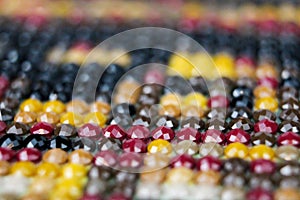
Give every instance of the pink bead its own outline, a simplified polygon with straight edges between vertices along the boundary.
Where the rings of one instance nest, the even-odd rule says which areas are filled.
[[[189,127],[185,127],[187,128],[183,128],[176,133],[176,136],[179,141],[188,140],[193,141],[197,143],[200,142],[201,136],[201,135],[196,129]]]
[[[33,148],[25,148],[21,150],[16,154],[16,157],[19,162],[20,161],[25,161],[38,162],[40,161],[42,156],[41,152],[37,149]]]
[[[282,134],[277,138],[277,142],[278,146],[287,145],[292,145],[298,147],[300,147],[300,136],[297,134],[293,132],[287,132]]]
[[[124,141],[122,145],[122,147],[125,152],[129,152],[142,153],[146,152],[147,145],[146,144],[143,140],[137,139],[129,139],[125,141]]]
[[[207,130],[202,136],[202,142],[204,143],[215,142],[213,143],[223,144],[225,141],[225,136],[221,131],[213,129],[209,129],[211,130]]]
[[[250,134],[249,134],[245,131],[241,129],[234,129],[230,131],[226,134],[226,139],[227,143],[231,143],[238,142],[245,144],[249,144],[250,140],[251,139]]]
[[[33,134],[38,134],[42,135],[49,136],[53,133],[54,127],[49,123],[43,122],[39,122],[37,123],[30,128],[30,132]]]
[[[144,83],[149,84],[153,83],[163,85],[164,83],[164,78],[165,80],[164,73],[163,74],[162,70],[158,69],[150,69],[145,75],[144,79]]]
[[[1,121],[0,122],[0,134],[6,133],[5,132],[7,128],[7,126],[5,122]]]
[[[110,150],[105,150],[107,151],[102,151],[96,154],[94,157],[93,161],[94,165],[99,166],[107,166],[112,167],[116,165],[118,160],[118,155],[114,152]]]
[[[275,89],[277,88],[279,83],[278,82],[275,78],[269,77],[265,77],[263,78],[258,80],[257,83],[259,85],[260,85],[273,88]]]
[[[271,192],[261,188],[251,189],[247,194],[246,197],[247,200],[273,200],[274,198],[272,193]]]
[[[150,138],[151,136],[151,134],[148,128],[144,126],[139,125],[135,125],[135,126],[130,127],[127,132],[128,137],[129,137],[133,139],[140,139],[144,140]]]
[[[276,133],[276,132],[278,128],[278,127],[277,123],[273,121],[268,119],[263,119],[265,120],[262,120],[258,122],[254,125],[254,131],[257,132],[263,132],[272,133]]]
[[[157,128],[152,131],[152,135],[153,139],[161,139],[165,140],[170,141],[175,137],[174,131],[170,128],[162,126]]]
[[[196,162],[196,168],[201,171],[206,171],[211,170],[218,171],[220,170],[222,165],[221,161],[217,158],[210,156],[206,156],[200,159]]]
[[[262,159],[258,159],[253,161],[252,161],[250,165],[251,172],[258,174],[271,174],[275,172],[276,168],[275,163],[269,160]]]
[[[108,138],[118,139],[122,139],[126,138],[126,134],[127,135],[125,131],[119,126],[115,124],[114,125],[110,125],[106,127],[103,131],[103,135]]]
[[[229,102],[228,98],[224,97],[226,96],[220,95],[215,96],[211,97],[208,101],[208,107],[213,108],[217,108],[222,107],[220,108],[225,108],[229,106]]]
[[[120,167],[125,168],[137,168],[141,166],[143,161],[143,159],[141,155],[137,153],[127,152],[129,153],[123,153],[119,158],[119,162],[118,162]]]
[[[195,167],[195,161],[192,156],[185,154],[181,155],[179,155],[173,158],[170,163],[171,167],[184,167],[192,169]]]
[[[84,125],[78,129],[78,136],[83,137],[96,138],[94,139],[100,138],[102,132],[100,127],[96,125],[89,123],[88,123]]]
[[[254,62],[253,59],[250,58],[245,56],[241,56],[243,57],[239,57],[236,61],[236,64],[237,66],[242,65],[246,65],[253,66],[254,68],[255,64]]]
[[[8,161],[12,160],[15,154],[14,151],[8,148],[0,147],[0,160],[3,161]]]

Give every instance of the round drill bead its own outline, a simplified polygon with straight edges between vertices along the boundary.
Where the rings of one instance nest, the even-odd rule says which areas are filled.
[[[290,199],[290,200],[294,199],[292,200],[300,199],[300,194],[298,190],[297,189],[289,188],[279,188],[281,189],[277,189],[274,193],[274,199],[277,200],[285,200]]]
[[[65,124],[69,124],[75,126],[80,126],[82,124],[83,120],[82,116],[79,115],[71,112],[68,112],[64,114],[60,117],[60,123]]]
[[[256,132],[258,133],[253,133],[251,136],[251,144],[254,145],[260,145],[262,144],[267,146],[272,147],[276,144],[276,138],[275,134],[268,133],[262,132]]]
[[[249,144],[251,136],[250,138],[250,136],[247,132],[241,129],[234,129],[230,131],[226,134],[226,139],[227,143],[233,143],[238,142],[244,144]]]
[[[40,113],[37,118],[37,122],[45,122],[51,124],[57,124],[59,121],[59,117],[56,113],[52,112],[42,112],[44,113]]]
[[[61,125],[56,127],[54,131],[54,135],[58,136],[67,137],[72,137],[77,135],[77,131],[75,127],[69,124],[61,124]]]
[[[70,101],[70,102],[66,104],[66,110],[67,112],[71,112],[79,114],[84,114],[88,112],[89,111],[89,107],[84,101],[78,100],[74,100]]]
[[[14,151],[9,148],[0,147],[0,160],[3,161],[8,161],[12,160],[15,154]]]
[[[146,143],[142,140],[138,139],[127,139],[129,140],[125,140],[122,145],[123,150],[126,152],[145,153],[147,148],[147,147]]]
[[[203,143],[208,143],[212,142],[213,143],[224,144],[225,140],[225,136],[221,131],[217,130],[210,129],[212,130],[208,130],[203,134],[202,135],[201,139]]]
[[[0,134],[6,133],[5,132],[7,128],[7,126],[5,122],[1,121],[0,122]]]
[[[161,139],[165,140],[170,141],[175,137],[174,131],[170,128],[163,126],[161,127],[159,127],[153,130],[151,134],[152,134],[153,139],[158,140],[156,139]]]
[[[179,168],[174,168],[172,169],[167,173],[166,180],[165,182],[170,183],[176,183],[181,182],[179,183],[187,184],[191,182],[194,175],[193,171],[190,169],[183,167],[177,167]]]
[[[47,136],[53,135],[52,134],[54,130],[54,128],[51,124],[44,122],[39,122],[35,124],[30,128],[31,135],[32,134],[37,134]]]
[[[276,157],[282,160],[288,161],[293,160],[298,160],[300,156],[300,153],[297,147],[290,145],[284,145],[286,146],[281,146],[277,148],[275,154],[276,152]]]
[[[208,101],[208,107],[211,108],[225,108],[229,107],[229,102],[228,98],[224,97],[226,96],[220,95],[215,96],[211,97]]]
[[[10,171],[11,174],[19,174],[27,177],[31,177],[31,176],[35,175],[36,171],[36,167],[35,166],[32,162],[26,161],[19,161],[21,162],[17,162],[12,165]]]
[[[269,191],[262,188],[255,188],[257,189],[253,189],[248,192],[246,196],[247,200],[272,200],[274,199],[273,194]]]
[[[249,152],[249,155],[252,160],[260,159],[264,159],[271,160],[274,158],[275,154],[274,150],[271,148],[265,145],[258,145],[253,147],[252,147]]]
[[[119,139],[121,140],[125,138],[126,138],[126,133],[120,126],[116,125],[111,125],[107,126],[107,127],[103,129],[103,135],[107,138]]]
[[[87,172],[87,168],[85,166],[78,164],[73,163],[69,163],[67,164],[66,164],[62,167],[61,172],[62,177],[66,178],[67,179],[74,179],[79,178],[77,179],[83,178],[85,177]]]
[[[130,127],[127,132],[127,134],[130,138],[135,139],[139,139],[143,140],[148,139],[151,137],[151,134],[148,128],[144,126],[138,125],[133,125],[135,126]]]
[[[82,165],[87,165],[91,163],[93,159],[93,156],[88,152],[82,149],[78,149],[74,151],[69,154],[68,159],[69,163],[81,164]]]
[[[37,149],[33,148],[25,148],[21,150],[16,154],[16,157],[19,162],[20,161],[25,161],[38,162],[40,161],[42,156],[41,152]]]
[[[255,103],[255,108],[256,110],[265,109],[269,110],[273,112],[275,112],[278,108],[278,102],[275,98],[269,97],[265,97],[263,98],[257,99]]]
[[[195,174],[194,180],[195,184],[200,185],[208,185],[217,186],[219,184],[221,177],[220,173],[212,170],[207,170],[209,171],[200,171]]]
[[[202,156],[206,156],[221,157],[223,154],[223,147],[219,144],[212,142],[208,143],[204,143],[200,145],[199,150],[199,154]]]
[[[102,136],[102,131],[99,126],[94,124],[89,123],[87,124],[86,124],[82,126],[78,129],[78,136],[81,137],[95,138],[94,139],[100,138],[101,134]]]
[[[262,159],[259,159],[252,161],[250,165],[250,169],[253,173],[260,174],[271,174],[275,172],[276,168],[275,163],[269,160]]]
[[[6,148],[8,148],[14,150],[18,150],[24,147],[24,144],[21,138],[21,137],[18,136],[13,134],[5,134],[7,135],[3,135],[0,139],[0,146]]]
[[[233,157],[242,158],[246,158],[248,154],[248,147],[245,145],[241,143],[237,142],[236,143],[232,143],[225,147],[224,151],[224,155],[228,158],[235,158]]]
[[[192,93],[191,93],[185,96],[183,100],[183,105],[187,106],[192,105],[205,109],[207,106],[207,99],[203,94],[194,92]]]
[[[58,114],[62,114],[65,111],[66,107],[63,102],[62,102],[58,100],[52,100],[50,101],[49,101],[45,103],[44,103],[43,107],[43,111],[46,112],[53,112]]]
[[[29,112],[33,112],[37,113],[41,111],[42,111],[43,107],[43,105],[39,100],[35,99],[28,99],[23,102],[22,103],[20,106],[20,110],[22,111]]]
[[[172,146],[168,141],[160,139],[156,139],[158,140],[155,140],[149,143],[147,149],[149,153],[155,153],[170,154],[172,151]]]
[[[221,161],[217,158],[210,156],[206,156],[202,158],[201,158],[197,161],[196,162],[196,166],[197,170],[204,171],[212,170],[214,171],[218,171],[220,170],[222,165]]]
[[[57,164],[65,164],[63,163],[67,162],[68,158],[68,154],[63,150],[56,148],[57,149],[52,149],[47,151],[43,156],[43,161],[46,162]]]
[[[103,166],[114,167],[117,163],[118,159],[118,155],[115,152],[110,150],[105,150],[107,151],[101,151],[97,153],[94,157],[93,161],[94,165],[99,166]]]
[[[273,121],[276,121],[276,117],[275,113],[270,111],[271,110],[261,109],[263,110],[258,110],[254,111],[253,117],[256,122],[259,121],[266,119]]]
[[[101,127],[103,127],[105,125],[106,121],[107,120],[105,115],[99,112],[94,112],[87,114],[84,118],[84,123],[93,123],[99,125]]]
[[[119,166],[123,169],[131,169],[140,167],[142,164],[143,160],[141,155],[137,153],[127,152],[128,153],[123,153],[123,154],[119,156],[118,162]]]
[[[185,140],[181,141],[177,142],[179,143],[174,143],[173,146],[174,151],[178,154],[183,154],[185,153],[189,155],[194,155],[198,153],[199,148],[197,144],[196,143],[189,140]]]
[[[273,134],[277,132],[278,127],[277,123],[274,121],[272,121],[268,119],[263,119],[265,120],[262,120],[258,122],[254,125],[254,131],[256,132],[260,132],[273,133]]]
[[[172,159],[171,159],[170,163],[171,167],[185,167],[191,169],[193,169],[195,165],[195,161],[192,156],[190,156],[186,154],[182,154],[177,156]]]
[[[36,175],[39,177],[44,177],[55,178],[59,176],[60,170],[59,166],[56,164],[48,162],[44,162],[39,165],[38,166],[36,170]]]
[[[227,173],[234,172],[239,173],[243,173],[249,169],[249,163],[245,160],[241,158],[228,158],[230,159],[226,159],[223,163],[223,170]]]
[[[255,98],[259,98],[257,99],[261,98],[270,97],[275,98],[276,96],[276,91],[274,89],[264,86],[259,86],[254,89],[254,94]]]
[[[14,122],[17,122],[27,124],[31,124],[35,122],[37,118],[37,115],[33,112],[20,112],[16,114],[14,118]]]
[[[277,138],[277,142],[278,146],[288,145],[292,145],[296,147],[300,147],[300,136],[297,134],[293,132],[287,132],[282,134]]]
[[[200,141],[201,134],[195,129],[190,127],[185,127],[187,128],[183,128],[179,130],[176,134],[176,138],[180,141],[187,140],[193,141],[197,143]]]
[[[110,105],[104,102],[97,101],[97,102],[92,103],[90,106],[90,112],[99,112],[105,114],[103,115],[108,115],[111,109]]]

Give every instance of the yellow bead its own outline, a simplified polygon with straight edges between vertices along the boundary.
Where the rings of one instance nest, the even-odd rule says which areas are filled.
[[[192,71],[192,76],[201,76],[207,79],[211,79],[210,80],[220,77],[219,76],[217,69],[214,64],[212,59],[211,58],[207,53],[201,52],[196,52],[198,53],[194,53],[190,59],[194,65],[194,67]]]
[[[168,106],[164,106],[159,110],[159,114],[162,115],[167,115],[173,117],[179,117],[181,113],[180,108],[174,105],[166,105]]]
[[[47,102],[46,102],[43,107],[43,111],[46,112],[54,112],[58,114],[60,114],[64,112],[66,108],[63,102],[62,102],[58,100],[52,100]]]
[[[74,199],[78,199],[81,197],[83,190],[82,185],[82,181],[81,181],[77,179],[60,179],[56,185],[54,189],[54,191],[58,192],[60,194],[68,196]]]
[[[37,174],[37,176],[53,178],[58,177],[60,172],[59,167],[58,165],[51,163],[43,162],[45,163],[41,163],[37,168],[36,176]]]
[[[84,166],[79,164],[69,163],[65,165],[64,165],[62,169],[62,171],[61,173],[63,177],[67,179],[76,178],[81,178],[85,177],[85,176],[87,172],[87,168]]]
[[[70,101],[70,102],[66,104],[66,111],[69,112],[73,112],[79,114],[84,114],[88,112],[89,111],[89,107],[84,101],[78,100],[74,100]]]
[[[43,197],[47,197],[52,190],[55,184],[55,179],[54,179],[47,177],[35,177],[32,181],[32,182],[29,188],[29,193],[34,194],[39,194],[45,196]]]
[[[255,88],[253,92],[255,97],[259,99],[259,98],[272,97],[274,97],[272,98],[276,97],[276,91],[273,89],[269,87],[263,86],[259,86]]]
[[[100,112],[106,115],[109,114],[109,113],[111,109],[110,105],[104,102],[103,102],[97,101],[99,102],[95,102],[90,105],[90,112]]]
[[[172,147],[170,143],[168,141],[160,139],[156,139],[158,140],[155,140],[149,143],[149,144],[147,148],[149,153],[159,153],[168,154],[172,152]]]
[[[221,54],[217,54],[214,58],[214,62],[220,77],[236,78],[236,74],[234,60],[232,56],[228,54],[224,53],[219,53]]]
[[[17,162],[13,164],[10,170],[10,173],[13,174],[19,174],[25,176],[30,177],[34,175],[36,171],[36,167],[35,167],[34,163],[27,161],[19,161],[21,162]]]
[[[207,98],[203,95],[200,93],[195,92],[188,94],[183,100],[183,105],[186,106],[194,106],[202,108],[206,108],[207,106]]]
[[[72,198],[69,194],[68,196],[67,192],[61,190],[61,189],[59,190],[52,190],[50,196],[49,200],[74,200],[74,198]]]
[[[275,67],[268,63],[264,63],[260,65],[256,70],[256,77],[259,79],[263,78],[268,77],[276,78],[277,80],[278,74],[278,73],[275,68]]]
[[[227,158],[231,158],[235,157],[240,158],[246,158],[248,154],[248,147],[245,145],[241,143],[237,142],[233,143],[232,143],[225,147],[224,153]]]
[[[99,112],[93,112],[88,114],[87,114],[84,119],[84,123],[93,123],[98,125],[102,127],[105,125],[107,119],[105,115]]]
[[[14,118],[14,121],[17,122],[23,123],[26,124],[31,124],[35,122],[37,118],[37,116],[35,112],[26,112],[22,111],[18,113],[17,113]]]
[[[31,112],[37,112],[35,113],[42,111],[43,105],[39,100],[35,99],[29,99],[25,100],[20,106],[20,110],[22,111]]]
[[[167,183],[180,183],[178,182],[185,184],[191,183],[194,175],[194,172],[192,170],[185,167],[177,167],[172,169],[167,173],[166,180]]]
[[[56,113],[52,112],[43,112],[42,114],[41,112],[37,118],[37,121],[40,122],[46,122],[52,124],[57,124],[59,121],[59,117]]]
[[[63,114],[60,119],[60,123],[65,124],[69,124],[75,126],[80,126],[82,124],[83,120],[83,119],[80,115],[70,112],[66,112],[68,113]]]
[[[182,97],[180,95],[172,93],[168,93],[170,94],[167,94],[161,97],[160,102],[161,105],[163,106],[167,106],[171,105],[179,107],[180,106]]]
[[[257,99],[255,103],[255,107],[257,110],[264,109],[271,110],[269,111],[275,112],[278,108],[278,103],[277,99],[276,99],[272,97],[266,97],[258,99]]]
[[[274,150],[272,148],[265,145],[258,145],[253,147],[252,147],[249,152],[249,155],[252,160],[261,159],[267,159],[272,160],[274,158],[275,154]]]
[[[185,78],[189,78],[192,76],[192,72],[194,68],[193,64],[191,62],[191,54],[180,52],[177,54],[173,54],[170,59],[169,64],[170,67],[167,70],[167,74],[170,75],[177,75],[181,76]]]

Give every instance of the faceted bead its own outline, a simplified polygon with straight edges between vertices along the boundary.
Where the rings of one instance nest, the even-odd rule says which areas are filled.
[[[100,127],[96,125],[89,123],[86,124],[82,126],[78,129],[78,136],[81,137],[85,137],[97,139],[98,138],[102,135],[102,131]]]
[[[173,117],[177,117],[181,115],[181,111],[179,107],[172,105],[165,105],[167,106],[162,106],[160,110],[159,109],[159,114],[161,115],[165,115]]]
[[[157,140],[155,139],[161,139],[165,140],[170,141],[175,137],[174,131],[170,128],[163,126],[161,127],[159,127],[153,130],[151,134],[153,138],[153,139]]]
[[[274,150],[271,148],[265,145],[258,145],[253,147],[252,147],[249,152],[249,155],[252,160],[260,159],[264,159],[271,160],[274,158],[275,154]]]
[[[6,148],[7,148],[14,150],[18,150],[24,147],[23,141],[22,141],[21,137],[18,136],[13,134],[5,134],[7,135],[3,135],[0,139],[0,146]]]
[[[195,106],[191,105],[193,106],[184,106],[181,111],[181,116],[188,117],[196,117],[201,118],[203,117],[205,113],[203,109],[199,107]]]
[[[183,128],[176,133],[176,137],[179,141],[188,140],[193,141],[197,143],[201,141],[200,140],[201,135],[196,129],[188,127],[184,128]]]
[[[289,99],[292,98],[298,99],[299,97],[299,95],[298,90],[297,90],[293,87],[282,87],[279,91],[279,95],[278,95],[281,100],[284,101]]]
[[[206,81],[203,77],[199,76],[194,76],[196,77],[192,77],[188,80],[191,85],[191,87],[192,87],[194,91],[204,93],[202,94],[207,94],[208,90]]]
[[[238,142],[244,144],[249,144],[251,138],[249,134],[245,131],[241,129],[234,129],[230,131],[226,134],[226,139],[227,143],[231,143]]]
[[[45,113],[40,113],[37,118],[37,121],[40,122],[45,122],[51,124],[57,124],[59,121],[59,117],[56,113],[52,112],[43,112]]]
[[[154,105],[151,106],[147,105],[143,105],[137,110],[136,115],[139,116],[149,118],[153,118],[153,117],[158,115],[159,107]]]
[[[200,118],[194,117],[186,117],[188,118],[183,118],[181,121],[181,127],[184,128],[189,128],[187,127],[195,129],[199,131],[203,129],[204,129],[205,124],[204,121],[199,119]]]
[[[1,121],[0,122],[0,134],[6,133],[5,132],[7,128],[7,126],[5,122]]]
[[[144,157],[144,165],[150,169],[152,171],[156,169],[160,169],[164,168],[170,164],[170,160],[168,156],[168,155],[163,154],[158,152],[159,153],[150,154],[146,154]]]
[[[169,183],[167,184],[174,183],[178,184],[179,182],[183,184],[187,184],[191,182],[194,175],[193,171],[190,169],[183,167],[178,167],[170,170],[167,174],[166,180],[165,182]]]
[[[89,195],[95,195],[96,197],[105,192],[106,186],[104,181],[95,179],[93,179],[89,181],[86,186],[85,193]]]
[[[113,125],[117,125],[125,129],[129,129],[127,128],[131,127],[131,126],[133,122],[133,118],[132,120],[131,116],[122,114],[117,114],[115,115],[114,115],[112,119],[110,119],[108,124]]]
[[[33,112],[37,113],[41,111],[42,111],[43,105],[39,100],[35,99],[28,99],[24,101],[23,101],[20,106],[20,110],[22,111],[29,112]]]
[[[73,199],[79,199],[82,195],[82,183],[79,182],[77,178],[71,179],[73,178],[62,178],[55,186],[50,195],[57,196],[55,197],[50,197],[51,200],[54,199],[60,200],[63,199],[68,199],[66,200]]]
[[[135,105],[133,105],[126,103],[121,103],[123,104],[118,104],[113,107],[112,112],[113,115],[120,114],[132,116],[134,116],[136,112],[136,110],[134,106]]]
[[[33,134],[28,136],[27,136],[24,141],[24,147],[31,148],[36,148],[42,151],[47,150],[49,146],[48,143],[47,138],[42,135],[37,134]]]
[[[253,117],[255,121],[260,121],[266,119],[274,121],[276,121],[276,114],[275,116],[274,112],[272,112],[269,110],[262,109],[264,110],[260,110],[254,111]]]
[[[33,112],[20,112],[16,114],[14,118],[14,121],[17,122],[27,124],[31,124],[35,122],[37,118],[36,114]]]
[[[212,142],[220,144],[224,144],[225,140],[225,136],[221,131],[217,130],[210,129],[212,130],[208,130],[203,134],[202,134],[201,138],[203,143],[208,143]]]
[[[149,143],[147,149],[149,153],[159,153],[157,152],[164,154],[170,154],[172,151],[172,147],[170,143],[168,141],[160,139],[156,139],[158,140],[155,140]]]
[[[247,77],[241,77],[243,78],[239,78],[236,82],[238,86],[242,86],[253,89],[254,88],[255,88],[257,83],[255,79]]]
[[[99,151],[111,150],[116,151],[121,151],[121,143],[118,139],[108,138],[102,138],[98,141],[98,145]],[[74,149],[76,148],[74,147],[73,147]]]
[[[136,153],[128,152],[129,153],[124,153],[119,156],[118,163],[121,168],[130,169],[137,168],[141,166],[143,161],[143,159],[141,155]]]
[[[252,173],[261,174],[272,174],[276,171],[276,167],[275,163],[269,160],[262,159],[259,159],[252,161],[250,165],[250,169]]]
[[[156,117],[152,120],[151,121],[150,128],[151,130],[156,128],[159,127],[164,126],[170,128],[174,130],[175,129],[179,126],[179,123],[177,119],[169,116],[158,116]]]
[[[30,128],[31,135],[32,134],[37,134],[47,136],[53,135],[52,134],[54,130],[53,124],[52,126],[51,124],[44,122],[39,122],[35,124]]]
[[[274,121],[272,121],[268,119],[263,119],[265,120],[262,120],[258,122],[254,125],[254,131],[257,132],[261,132],[272,133],[272,134],[276,133],[278,126],[276,122]]]
[[[299,100],[297,100],[293,98],[290,98],[286,100],[281,102],[281,104],[279,105],[282,110],[292,109],[299,110],[300,106]]]
[[[8,161],[12,160],[15,154],[14,151],[8,148],[0,147],[0,161]]]
[[[105,125],[106,121],[107,120],[105,115],[99,112],[93,112],[95,113],[90,113],[86,115],[84,119],[84,123],[93,123],[99,125],[101,127],[103,127]]]
[[[270,178],[270,174],[252,174],[249,178],[248,182],[249,188],[256,188],[260,187],[264,189],[270,190],[271,191],[274,187],[275,186],[274,181]]]
[[[274,112],[278,109],[278,103],[276,99],[272,97],[265,97],[263,98],[257,99],[255,103],[255,106],[256,110],[262,109],[266,109],[271,111]]]
[[[242,188],[246,185],[246,181],[247,181],[245,176],[244,173],[240,174],[235,172],[230,172],[226,174],[225,174],[222,179],[222,185],[225,186],[231,186],[235,187]]]
[[[199,154],[202,156],[206,156],[221,157],[223,154],[223,147],[220,145],[216,143],[212,142],[208,143],[204,143],[200,145],[199,150]]]
[[[28,177],[34,176],[36,172],[36,168],[34,164],[32,162],[26,161],[20,161],[15,163],[11,166],[10,173],[13,174],[18,174]]]
[[[67,179],[77,179],[84,178],[86,176],[87,172],[87,168],[83,165],[72,163],[67,163],[62,167],[61,172],[62,177],[66,178]]]
[[[259,86],[254,89],[254,94],[255,98],[257,98],[260,99],[258,98],[272,97],[272,98],[276,97],[276,91],[272,88],[264,86]]]
[[[264,77],[276,78],[278,77],[278,73],[275,68],[275,67],[270,64],[262,64],[264,65],[260,65],[256,70],[256,77],[259,79],[266,78]]]
[[[175,167],[185,167],[191,169],[193,169],[195,166],[195,161],[192,156],[186,154],[182,154],[182,155],[175,156],[175,157],[171,159],[170,164],[170,166],[174,168]]]
[[[273,194],[269,191],[265,189],[261,188],[256,188],[251,190],[247,193],[248,194],[246,196],[247,200],[272,200],[274,199]]]
[[[214,118],[221,119],[225,119],[226,117],[226,109],[224,108],[212,108],[211,110],[207,112],[206,117],[209,119],[216,119]]]
[[[253,95],[252,89],[251,88],[243,87],[238,87],[234,89],[233,89],[231,93],[233,98],[237,98],[242,96],[246,96],[251,98]]]
[[[39,165],[38,166],[36,171],[36,175],[40,177],[44,177],[55,178],[59,176],[59,171],[60,173],[59,168],[60,170],[59,166],[53,163],[49,162],[44,162]]]
[[[123,142],[122,147],[125,152],[129,152],[142,153],[146,152],[147,147],[146,143],[142,140],[138,139],[128,139]]]
[[[292,109],[286,109],[288,110],[283,110],[280,114],[280,116],[279,116],[282,121],[286,120],[298,122],[300,121],[300,114],[298,110]]]
[[[62,114],[66,109],[66,107],[63,102],[62,102],[58,100],[53,100],[46,102],[43,106],[43,111],[46,112],[53,112],[58,114]]]
[[[6,135],[7,134],[23,135],[26,135],[28,132],[28,126],[22,123],[21,123],[18,122],[14,123],[7,127]]]
[[[0,177],[3,176],[7,175],[8,174],[10,170],[10,166],[9,162],[2,160],[0,162]]]
[[[40,161],[42,156],[41,152],[37,149],[33,148],[25,148],[21,150],[16,154],[16,157],[19,162],[20,161],[25,161],[38,162]]]
[[[228,187],[224,187],[221,194],[221,200],[238,200],[245,199],[245,193],[243,189],[241,188],[226,186]]]
[[[54,133],[56,136],[71,137],[75,136],[77,135],[77,131],[75,127],[71,125],[67,124],[61,124],[61,125],[56,127],[54,131]]]
[[[279,184],[278,184],[280,188],[299,188],[300,184],[299,175],[298,177],[296,176],[288,176],[286,177],[282,177],[280,180]]]
[[[277,200],[295,200],[300,199],[300,194],[298,190],[297,189],[289,188],[279,188],[281,189],[277,189],[274,193],[274,199]]]
[[[185,153],[189,155],[196,155],[194,154],[198,153],[198,149],[199,149],[197,144],[196,143],[189,140],[185,140],[181,141],[175,144],[173,144],[173,147],[174,151],[178,154],[183,154]]]
[[[56,149],[52,149],[47,151],[43,156],[43,161],[46,162],[57,164],[63,164],[67,161],[68,157],[68,155],[64,150],[57,148]]]
[[[53,180],[52,177],[41,177],[41,176],[37,178],[34,178],[28,190],[29,191],[29,195],[27,196],[28,200],[40,199],[42,200],[47,199],[47,197],[52,190],[55,184],[54,178]],[[34,196],[33,198],[31,197]]]
[[[65,124],[69,124],[73,126],[80,126],[82,124],[83,120],[83,119],[80,115],[70,112],[68,112],[64,114],[60,117],[60,123]]]
[[[227,126],[227,124],[225,120],[226,119],[222,119],[214,118],[213,119],[207,120],[206,125],[206,129],[209,129],[207,130],[212,129],[222,131],[222,132],[226,130]]]
[[[230,172],[243,173],[249,169],[249,165],[247,161],[243,159],[239,158],[228,158],[230,159],[226,159],[223,164],[223,170],[228,173]]]
[[[235,107],[237,108],[233,108],[229,113],[227,117],[232,118],[230,119],[235,119],[241,117],[247,118],[250,119],[252,118],[252,113],[250,109],[246,107]]]
[[[256,145],[260,145],[262,144],[267,146],[272,147],[276,144],[276,136],[274,134],[262,132],[258,132],[251,135],[251,144]]]
[[[65,151],[71,151],[72,149],[72,142],[66,137],[60,136],[56,136],[52,138],[49,142],[49,148],[53,149],[58,148],[59,148]]]
[[[253,128],[253,124],[250,119],[242,117],[240,117],[235,119],[234,119],[230,122],[228,126],[230,130],[231,129],[241,129],[245,131],[251,131]]]
[[[247,108],[252,109],[253,107],[253,99],[246,96],[240,96],[242,97],[234,98],[232,99],[230,103],[232,108],[237,107],[249,107]]]
[[[280,175],[288,177],[289,176],[298,176],[300,175],[300,171],[299,164],[297,161],[288,161],[290,162],[285,162],[277,166],[277,170],[280,174]]]
[[[211,108],[225,108],[229,106],[229,102],[228,98],[225,98],[227,97],[220,95],[215,96],[211,97],[208,101],[208,107]]]
[[[149,127],[150,125],[151,119],[146,117],[138,116],[136,116],[133,121],[132,124],[133,126],[137,126],[135,125],[140,126]]]
[[[80,100],[74,100],[70,101],[70,102],[66,104],[66,110],[67,112],[71,112],[79,114],[84,114],[88,112],[89,111],[89,107],[84,101]]]
[[[116,125],[111,125],[107,126],[107,127],[103,129],[103,135],[107,138],[119,139],[121,140],[125,138],[126,138],[126,133],[120,126]]]
[[[189,94],[184,97],[183,101],[183,105],[186,106],[193,105],[197,107],[199,107],[205,109],[207,106],[207,100],[205,96],[203,94],[195,92],[193,92]]]
[[[278,82],[277,79],[269,77],[266,77],[258,80],[258,85],[264,86],[270,88],[274,88],[275,90],[278,86]]]
[[[282,133],[289,132],[299,133],[300,131],[300,124],[299,122],[289,121],[288,120],[286,121],[287,120],[283,121],[279,124],[278,131]]]
[[[209,171],[200,171],[195,174],[194,180],[195,184],[200,185],[208,185],[217,186],[219,184],[221,177],[220,173],[212,170],[207,170]]]
[[[300,152],[298,151],[297,147],[295,147],[291,145],[284,145],[286,146],[281,146],[277,148],[275,154],[276,152],[276,157],[282,160],[288,161],[293,160],[298,160],[300,156]]]
[[[278,146],[287,145],[292,145],[296,147],[300,147],[300,136],[297,134],[293,132],[287,132],[282,134],[277,138],[277,142]]]
[[[101,166],[114,167],[117,163],[118,157],[117,155],[114,151],[108,150],[104,151],[101,151],[97,153],[94,157],[93,162],[95,166]]]
[[[224,151],[224,155],[228,158],[235,158],[233,157],[240,158],[246,158],[248,154],[248,147],[245,145],[241,143],[237,142],[233,143],[232,143],[225,147]]]
[[[202,158],[201,158],[197,161],[196,162],[196,166],[197,170],[204,171],[212,170],[217,171],[219,171],[220,170],[222,165],[221,161],[217,158],[210,156],[206,156]]]
[[[139,139],[143,140],[147,139],[151,137],[151,134],[148,128],[144,126],[138,125],[133,125],[135,126],[131,126],[128,130],[127,133],[128,137],[132,138],[133,139]]]
[[[146,167],[142,169],[142,174],[141,172],[140,178],[142,182],[154,183],[158,185],[163,182],[166,176],[168,170],[165,168],[154,170],[150,167]]]
[[[105,114],[103,115],[108,115],[111,109],[110,105],[104,102],[99,101],[92,103],[90,106],[90,112],[99,112]]]
[[[87,165],[91,163],[93,159],[93,156],[88,152],[82,149],[79,149],[74,151],[69,154],[68,159],[69,163],[81,164],[82,165]]]
[[[168,93],[170,94],[167,94],[161,97],[160,102],[161,105],[164,106],[169,105],[180,106],[181,104],[182,99],[180,95],[176,94]],[[185,100],[186,101],[186,105],[191,105],[190,102],[190,101],[194,100],[195,101],[193,96],[190,97]],[[195,95],[195,99],[197,96],[198,95]]]

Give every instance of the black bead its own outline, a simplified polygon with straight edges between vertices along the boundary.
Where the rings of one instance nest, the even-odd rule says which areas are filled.
[[[1,108],[0,111],[0,121],[3,121],[7,123],[11,122],[13,120],[14,116],[13,112],[9,109],[5,108]]]
[[[72,150],[72,142],[66,137],[60,136],[56,136],[49,141],[49,146],[51,149],[54,148],[59,148],[65,151],[69,151]]]
[[[24,143],[24,147],[32,148],[36,148],[42,151],[47,150],[49,148],[48,141],[44,136],[37,134],[33,134],[29,135],[29,136],[25,138]]]
[[[20,136],[19,136],[12,134],[7,134],[3,135],[0,139],[0,143],[1,147],[9,148],[14,150],[18,150],[22,148],[23,148],[23,142]]]

